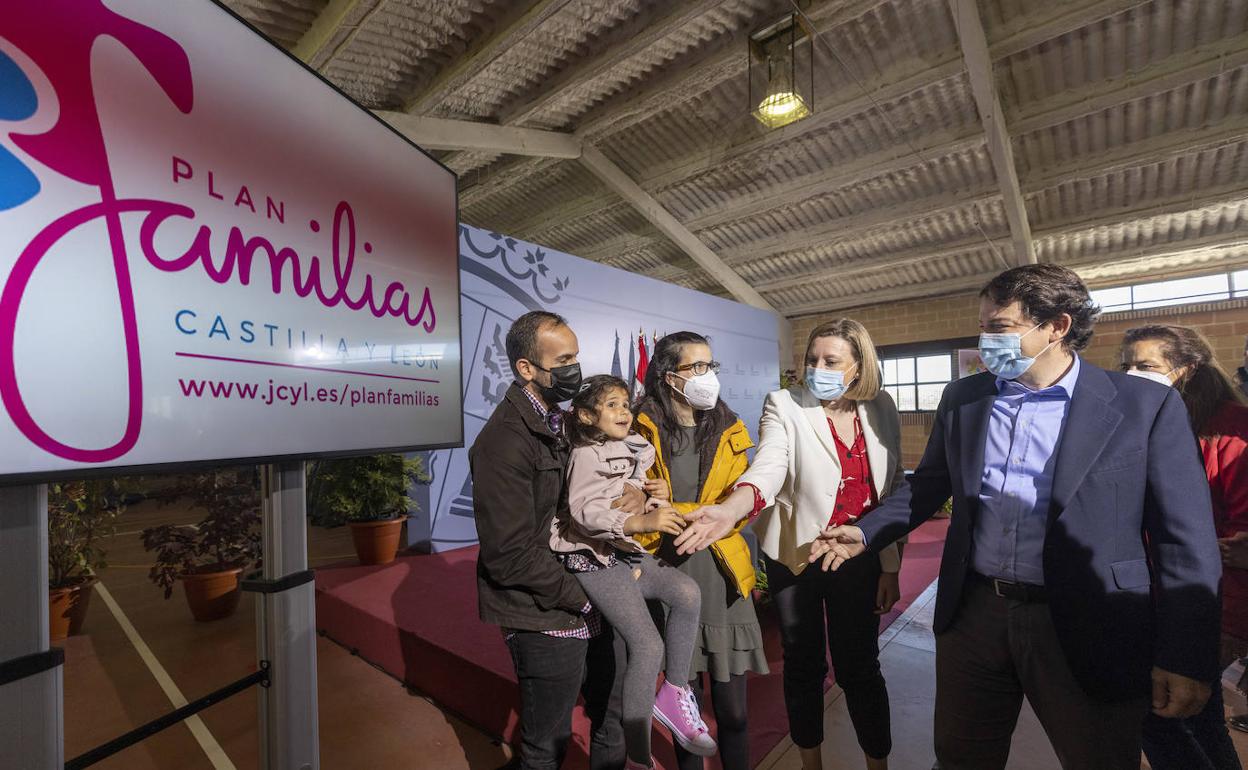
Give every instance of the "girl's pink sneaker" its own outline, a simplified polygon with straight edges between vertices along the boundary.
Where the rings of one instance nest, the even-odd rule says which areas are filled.
[[[713,756],[717,750],[716,742],[711,738],[707,726],[702,718],[692,691],[687,687],[680,687],[665,681],[658,694],[653,709],[653,716],[670,730],[674,739],[686,750],[698,756]]]

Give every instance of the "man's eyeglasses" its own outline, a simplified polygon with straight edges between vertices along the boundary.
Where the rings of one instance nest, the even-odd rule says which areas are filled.
[[[700,361],[677,367],[675,371],[679,372],[692,371],[695,376],[700,376],[705,375],[709,371],[718,374],[721,369],[721,363],[714,361],[709,362]]]

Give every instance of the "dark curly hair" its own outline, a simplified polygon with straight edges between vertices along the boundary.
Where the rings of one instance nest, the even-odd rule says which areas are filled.
[[[1178,325],[1154,324],[1129,329],[1124,333],[1123,345],[1124,349],[1138,342],[1151,340],[1160,343],[1161,354],[1172,368],[1186,368],[1186,372],[1174,385],[1184,400],[1194,433],[1202,437],[1213,435],[1213,419],[1226,401],[1244,404],[1245,400],[1229,376],[1216,359],[1212,347],[1204,336],[1197,329]]]
[[[989,299],[998,306],[1004,306],[1018,300],[1024,314],[1038,324],[1054,321],[1064,314],[1071,316],[1072,324],[1069,332],[1061,342],[1068,351],[1076,352],[1085,349],[1092,338],[1094,325],[1101,311],[1092,301],[1085,285],[1078,275],[1066,268],[1051,264],[1032,264],[1009,269],[994,278],[980,293],[980,297]]]
[[[580,421],[577,414],[578,410],[582,410],[596,417],[601,403],[612,390],[618,389],[624,391],[626,403],[630,400],[631,394],[628,385],[620,378],[610,375],[594,375],[584,380],[579,391],[572,399],[564,424],[568,440],[573,447],[580,447],[603,443],[609,438],[594,424],[586,425]]]
[[[665,377],[668,372],[675,372],[686,346],[696,344],[710,345],[707,338],[692,331],[681,331],[666,335],[657,342],[648,364],[645,380],[646,399],[638,406],[638,411],[647,413],[655,419],[666,452],[675,449],[683,449],[684,434],[672,406],[675,392],[666,382]],[[700,448],[710,442],[717,442],[721,434],[736,422],[737,416],[720,398],[713,409],[695,412],[696,428],[694,442]]]

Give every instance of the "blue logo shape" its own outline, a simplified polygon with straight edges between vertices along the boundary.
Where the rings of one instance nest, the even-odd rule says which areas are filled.
[[[37,109],[37,96],[32,83],[12,59],[0,50],[0,121],[17,121],[24,120],[34,115]],[[20,160],[7,150],[0,148],[0,211],[13,208],[33,198],[40,191],[40,184],[37,178]]]

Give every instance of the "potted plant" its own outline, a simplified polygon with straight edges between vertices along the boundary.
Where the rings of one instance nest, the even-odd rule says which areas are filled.
[[[117,519],[125,509],[127,483],[122,477],[48,484],[48,532],[49,622],[50,640],[56,641],[81,632],[98,570],[105,566],[105,552],[99,543],[115,532]]]
[[[260,504],[258,481],[253,471],[232,470],[184,475],[166,499],[190,499],[194,507],[206,510],[206,516],[197,524],[163,525],[146,529],[141,533],[144,549],[156,552],[156,561],[149,573],[149,579],[163,589],[167,600],[172,594],[174,584],[181,581],[191,613],[197,621],[206,622],[224,618],[233,613],[240,599],[240,573],[258,563],[261,557]]]
[[[381,454],[319,462],[310,474],[309,499],[314,522],[327,526],[349,525],[358,559],[364,565],[386,564],[393,561],[397,554],[402,526],[413,503],[407,493],[409,482],[425,483],[428,478],[423,461],[419,457],[408,459],[399,454]]]

